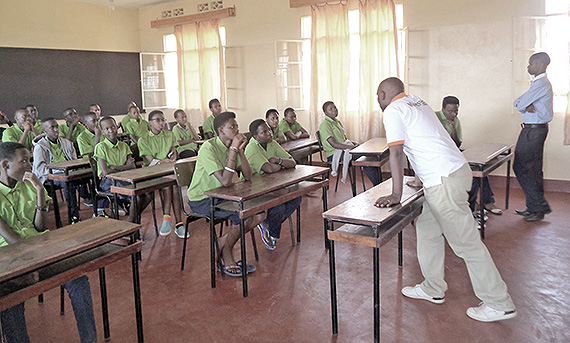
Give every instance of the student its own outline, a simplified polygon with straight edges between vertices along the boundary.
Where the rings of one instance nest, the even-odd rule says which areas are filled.
[[[458,117],[459,105],[459,99],[454,96],[447,96],[443,98],[442,105],[442,110],[435,112],[438,118],[458,148],[461,150],[462,138],[462,129],[460,121]],[[498,215],[502,215],[502,210],[497,207],[495,203],[495,199],[488,175],[483,180],[483,199],[484,208],[494,214]],[[472,186],[470,191],[468,200],[472,211],[477,211],[473,213],[476,217],[478,225],[480,225],[478,217],[480,214],[477,209],[476,208],[476,202],[480,184],[480,180],[474,178],[472,182]]]
[[[252,170],[252,175],[277,173],[283,169],[295,168],[296,164],[295,160],[273,139],[273,133],[271,129],[263,119],[257,119],[252,122],[249,127],[252,137],[245,149],[245,154]],[[280,237],[280,233],[282,224],[300,205],[302,201],[302,197],[301,196],[271,208],[267,211],[267,215],[264,221],[258,225],[262,239],[267,249],[272,250],[276,249],[276,242]]]
[[[193,212],[210,216],[210,200],[204,193],[204,191],[223,186],[229,187],[232,183],[236,172],[241,170],[244,180],[250,180],[252,176],[252,171],[244,152],[244,147],[248,142],[245,136],[239,133],[238,123],[233,112],[223,112],[216,116],[214,122],[214,129],[218,136],[207,141],[200,148],[192,180],[187,192],[189,201],[189,205]],[[242,276],[242,261],[236,262],[233,256],[233,248],[240,236],[240,217],[236,214],[223,211],[215,211],[215,217],[231,220],[231,226],[229,231],[218,239],[222,261],[224,265],[223,272],[231,276]],[[263,213],[251,216],[244,220],[244,232],[248,232],[262,222],[265,217]],[[255,266],[247,264],[246,269],[247,273],[255,272]],[[224,200],[216,199],[215,204],[221,204]]]
[[[284,143],[287,141],[287,137],[285,136],[284,132],[282,132],[280,127],[279,124],[279,112],[275,109],[269,109],[266,113],[266,120],[271,129],[273,137],[274,140],[280,144]]]
[[[14,126],[11,120],[1,111],[0,112],[0,123],[4,123],[8,125],[8,127]]]
[[[513,166],[514,172],[526,198],[526,210],[516,210],[517,214],[524,216],[525,220],[531,222],[543,219],[545,214],[549,214],[552,210],[544,196],[543,177],[543,155],[544,145],[548,132],[548,124],[553,118],[553,94],[552,87],[546,75],[546,70],[551,61],[547,53],[541,52],[533,54],[529,59],[528,72],[533,77],[528,90],[514,101],[514,105],[522,115],[522,129],[516,144]]]
[[[65,138],[60,136],[58,122],[53,118],[46,118],[42,120],[42,127],[44,134],[40,135],[34,140],[33,163],[33,171],[43,183],[47,182],[49,171],[46,164],[61,162],[68,160],[77,159],[77,154],[72,142]],[[71,212],[72,222],[76,222],[80,221],[79,210],[76,194],[77,186],[69,184],[71,196],[68,198],[67,186],[65,182],[59,181],[53,181],[53,183],[60,186],[64,189],[64,193]],[[86,199],[88,207],[90,202],[86,194],[82,192],[81,197]]]
[[[101,119],[99,123],[101,132],[105,138],[95,145],[93,157],[97,159],[98,165],[98,172],[101,179],[99,186],[103,192],[110,192],[110,189],[113,184],[112,180],[105,177],[109,174],[136,168],[135,162],[130,149],[126,143],[122,142],[117,139],[117,126],[114,118],[107,116]],[[149,194],[138,195],[137,201],[138,207],[135,211],[132,203],[134,199],[127,196],[118,195],[120,200],[125,201],[130,201],[131,203],[128,221],[135,222],[138,216],[146,207],[150,203],[151,199]],[[106,216],[103,209],[109,207],[109,202],[105,199],[98,200],[98,215]],[[117,181],[118,186],[129,185],[125,182]],[[119,208],[119,215],[121,215],[121,208]],[[125,214],[124,209],[122,215]]]
[[[169,131],[164,130],[165,122],[163,111],[155,110],[149,114],[148,118],[151,125],[151,129],[149,133],[141,137],[138,142],[138,146],[140,154],[146,166],[152,166],[157,164],[173,162],[178,158],[176,149],[177,143],[173,133]],[[165,236],[169,235],[172,229],[171,218],[171,206],[174,210],[174,214],[176,222],[174,233],[180,238],[184,238],[185,227],[182,221],[181,210],[178,187],[171,186],[161,190],[164,199],[163,210],[164,218],[160,230],[160,235]]]
[[[467,203],[467,192],[471,187],[472,172],[465,158],[442,126],[431,108],[420,97],[404,94],[404,85],[398,78],[390,77],[381,82],[377,92],[377,99],[384,114],[383,118],[390,154],[390,164],[392,176],[392,194],[377,199],[375,205],[381,207],[393,206],[400,203],[403,189],[403,155],[406,154],[417,176],[423,183],[425,200],[421,215],[416,219],[417,249],[418,259],[424,279],[423,283],[401,289],[403,295],[410,298],[426,300],[436,304],[443,304],[447,285],[444,279],[445,240],[449,243],[455,254],[465,261],[475,294],[482,302],[481,306],[468,308],[467,314],[470,318],[480,321],[489,322],[512,318],[518,315],[506,287],[487,249],[480,238]]]
[[[284,117],[279,123],[279,127],[288,140],[297,140],[303,138],[309,138],[310,136],[308,132],[303,128],[301,124],[297,122],[297,117],[296,113],[294,109],[289,107],[284,110]]]
[[[348,175],[348,170],[351,160],[359,158],[359,155],[354,155],[349,153],[350,150],[359,145],[359,143],[347,139],[342,123],[337,119],[338,115],[338,110],[333,101],[328,101],[323,104],[322,108],[325,115],[325,119],[320,125],[319,130],[321,142],[326,155],[329,162],[332,162],[331,167],[332,171],[331,176],[338,176],[338,167],[342,159],[343,165],[343,175],[341,180],[344,184]],[[377,185],[382,181],[379,178],[380,173],[377,167],[364,167],[363,170],[374,186]]]
[[[97,115],[93,112],[90,112],[82,115],[82,123],[85,127],[87,129],[81,133],[77,138],[77,143],[81,157],[88,157],[88,155],[93,153],[95,145],[98,144],[101,138],[101,131],[99,128]]]
[[[32,123],[34,124],[35,133],[38,135],[42,133],[41,125],[41,121],[39,118],[39,113],[36,106],[32,104],[28,104],[30,105],[26,105],[26,108],[30,113],[32,119]]]
[[[134,146],[138,145],[138,140],[142,137],[147,135],[150,130],[150,125],[140,114],[139,108],[135,105],[132,105],[129,109],[128,116],[125,117],[121,123],[123,130],[123,132],[128,134],[132,141]]]
[[[93,112],[96,116],[97,120],[98,120],[102,117],[101,114],[101,109],[99,105],[94,103],[89,105],[89,112]]]
[[[218,99],[211,99],[209,102],[209,107],[212,114],[206,118],[202,126],[202,129],[205,136],[204,139],[209,139],[215,136],[216,133],[214,129],[214,120],[216,116],[220,114],[222,110],[220,102]]]
[[[198,145],[193,142],[199,139],[192,125],[187,121],[187,115],[183,110],[179,109],[174,112],[174,117],[178,123],[172,128],[172,132],[177,140],[178,147],[176,149],[181,159],[182,158],[192,157],[197,155]]]
[[[78,115],[76,110],[73,108],[67,108],[63,113],[65,123],[59,125],[59,131],[61,136],[71,141],[75,144],[77,143],[77,138],[82,132],[86,130],[84,126],[81,123],[81,119]]]
[[[27,149],[31,152],[33,148],[33,144],[32,142],[37,135],[35,132],[32,120],[29,111],[25,108],[21,108],[16,111],[14,115],[14,119],[16,124],[11,126],[3,132],[2,141],[5,142],[17,142],[24,145]]]
[[[38,177],[31,172],[30,153],[22,144],[11,142],[0,143],[0,207],[0,248],[38,235],[47,230],[48,216],[48,203],[50,199]],[[92,300],[89,282],[87,276],[82,276],[63,285],[68,292],[71,301],[80,337],[80,343],[97,343],[97,337],[96,326],[94,318]],[[29,342],[24,311],[24,302],[0,312],[2,331],[8,343],[17,342]]]

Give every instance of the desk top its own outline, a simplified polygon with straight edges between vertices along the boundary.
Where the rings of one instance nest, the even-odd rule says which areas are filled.
[[[354,148],[350,152],[351,154],[368,155],[380,155],[386,152],[388,149],[386,138],[373,138],[369,140]]]
[[[405,182],[414,180],[414,177],[404,177],[404,184],[401,204],[393,207],[381,208],[374,206],[375,201],[381,196],[385,196],[391,194],[392,188],[392,180],[391,178],[372,188],[330,209],[322,214],[323,218],[365,225],[379,225],[387,221],[399,213],[401,209],[422,196],[423,194],[423,189],[417,189],[407,186]]]
[[[297,150],[310,146],[314,145],[318,145],[318,143],[317,139],[310,137],[308,138],[304,138],[292,141],[288,141],[280,145],[288,152],[291,152]]]
[[[328,168],[314,166],[298,165],[295,168],[282,170],[276,173],[257,175],[253,177],[251,181],[239,181],[233,184],[229,187],[220,187],[204,192],[204,194],[218,198],[236,201],[243,201],[257,197],[288,186],[329,172]]]
[[[61,173],[57,174],[53,173],[48,174],[48,179],[57,181],[68,182],[80,180],[88,179],[92,177],[92,168],[85,168],[81,169],[68,171],[66,174]]]
[[[468,148],[463,151],[464,156],[470,164],[485,164],[487,163],[499,155],[512,148],[514,144],[489,143],[483,143]]]
[[[129,234],[138,229],[141,225],[107,218],[98,217],[89,219],[37,236],[0,248],[0,282],[25,273],[84,251],[88,250]]]
[[[62,161],[62,162],[47,164],[47,168],[50,169],[66,170],[78,169],[88,167],[90,167],[90,163],[88,158],[78,158],[80,159]]]
[[[132,169],[110,174],[106,177],[115,180],[133,183],[145,180],[156,178],[170,174],[174,174],[174,162],[169,162],[167,163],[163,163],[152,166]]]

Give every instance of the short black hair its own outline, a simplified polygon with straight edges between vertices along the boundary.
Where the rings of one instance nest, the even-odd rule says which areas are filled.
[[[209,108],[211,109],[213,105],[213,104],[218,103],[220,103],[220,101],[216,98],[212,99],[209,102]]]
[[[214,127],[215,135],[218,135],[219,128],[224,126],[230,119],[235,119],[237,115],[233,112],[222,112],[214,118]]]
[[[266,110],[266,116],[265,114],[266,120],[270,115],[272,113],[276,113],[278,117],[279,115],[279,113],[277,109],[273,108]]]
[[[89,111],[91,112],[88,112],[84,114],[81,116],[83,119],[88,116],[93,115],[93,116],[97,116],[96,113]]]
[[[177,119],[180,112],[184,112],[185,114],[184,110],[180,109],[177,109],[174,113],[174,115],[173,113],[175,119]]]
[[[547,66],[549,65],[551,61],[549,56],[547,53],[543,52],[537,52],[531,56],[531,58],[535,58],[541,60],[539,61],[545,64],[545,66]]]
[[[76,111],[74,108],[70,107],[66,108],[63,112],[64,117],[65,117],[67,112],[70,111]]]
[[[17,142],[0,142],[0,161],[3,160],[9,160],[11,161],[14,157],[15,155],[17,150],[22,149],[27,149],[24,145]]]
[[[326,112],[326,108],[330,105],[335,103],[332,101],[327,101],[322,105],[322,109],[325,114]]]
[[[445,97],[444,96],[442,103],[442,108],[444,108],[449,104],[458,105],[459,107],[460,103],[460,102],[458,98],[454,96],[450,95]]]
[[[41,121],[42,124],[49,121],[54,120],[58,121],[53,117],[45,117],[47,118],[43,118]]]
[[[114,117],[108,116],[104,116],[103,118],[99,120],[99,127],[101,127],[101,123],[104,121],[112,120],[116,125],[116,121]]]
[[[98,104],[94,103],[93,103],[89,105],[89,107],[98,106],[100,106]]]
[[[148,121],[152,121],[154,116],[158,115],[156,114],[160,114],[164,115],[164,113],[162,111],[158,110],[154,110],[150,112],[148,116]]]
[[[18,112],[22,111],[26,111],[30,112],[29,111],[27,108],[23,107],[22,108],[18,108],[14,113],[14,119],[15,119]]]
[[[284,116],[285,116],[290,112],[294,112],[295,110],[295,109],[291,107],[287,107],[284,111]]]
[[[250,123],[249,127],[249,131],[252,136],[256,136],[258,133],[258,127],[261,125],[266,124],[265,120],[261,119],[257,119]]]
[[[28,107],[37,107],[33,104],[29,104],[25,106],[26,110]]]

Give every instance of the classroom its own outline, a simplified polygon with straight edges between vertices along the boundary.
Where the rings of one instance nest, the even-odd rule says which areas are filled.
[[[156,217],[151,210],[149,193],[128,192],[130,205],[135,204],[143,240],[125,245],[119,259],[105,267],[109,321],[102,317],[103,302],[97,268],[88,270],[98,342],[127,342],[158,342],[368,342],[372,340],[388,342],[570,342],[570,295],[564,274],[569,262],[570,147],[570,0],[439,0],[217,0],[1,0],[0,5],[0,57],[16,48],[21,52],[54,51],[72,56],[111,53],[141,61],[129,82],[136,91],[129,95],[94,80],[73,80],[89,89],[107,88],[106,98],[67,103],[39,102],[25,93],[7,100],[2,94],[14,94],[0,80],[0,109],[12,122],[17,109],[35,103],[42,119],[52,117],[65,126],[64,111],[72,106],[81,117],[92,103],[100,104],[102,115],[112,115],[117,125],[127,117],[133,100],[150,129],[162,123],[167,136],[177,109],[183,109],[196,132],[210,114],[209,99],[219,99],[222,110],[233,112],[241,134],[248,132],[255,119],[265,119],[266,110],[276,107],[282,119],[286,108],[291,106],[313,143],[324,119],[323,102],[332,100],[349,139],[363,143],[372,139],[390,139],[377,87],[387,77],[400,77],[408,94],[417,96],[434,111],[443,110],[442,99],[451,94],[459,99],[463,149],[491,144],[504,146],[498,155],[506,157],[488,175],[501,216],[477,206],[473,212],[490,253],[516,307],[517,317],[486,324],[469,318],[466,310],[482,301],[473,291],[470,275],[457,250],[445,247],[445,278],[448,288],[445,304],[410,299],[402,295],[402,288],[423,281],[418,259],[416,229],[413,223],[400,228],[403,252],[399,254],[399,239],[388,239],[380,249],[373,249],[380,262],[373,274],[372,245],[335,242],[333,252],[323,233],[350,221],[327,215],[365,193],[378,187],[355,168],[355,189],[344,173],[330,175],[326,152],[313,151],[291,169],[315,172],[287,185],[290,193],[303,199],[298,211],[285,217],[277,245],[244,219],[245,240],[211,239],[207,220],[191,221],[187,241],[176,225],[187,220],[176,208],[179,192],[189,211],[187,188],[178,190],[172,167],[163,170],[152,188]],[[528,208],[528,198],[516,179],[515,149],[524,119],[512,102],[529,89],[529,56],[542,51],[547,52],[551,61],[546,72],[554,90],[553,118],[548,124],[542,164],[544,196],[550,207],[530,222],[514,211]],[[350,63],[335,59],[324,72],[339,80],[336,70],[346,71],[347,94],[336,96],[334,85],[315,86],[317,78],[311,59],[326,60],[314,46],[316,12],[343,6],[347,9]],[[39,303],[36,294],[25,301],[27,331],[31,342],[75,342],[80,340],[69,296],[64,297],[65,314],[60,315],[60,284],[53,284]],[[379,74],[368,78],[358,65],[367,63],[362,53],[364,25],[358,11],[369,2],[383,4],[389,13],[392,61],[370,66]],[[193,57],[180,61],[174,25],[216,18],[220,45],[208,65]],[[234,261],[225,253],[224,260],[238,264],[246,257],[256,270],[234,277],[231,270],[215,271],[214,241],[223,243],[234,242]],[[56,193],[62,218],[48,210],[47,228],[55,230],[57,222],[73,222],[67,191]],[[164,202],[172,201],[172,234],[162,236],[161,223]],[[245,135],[228,139],[229,154],[243,160]],[[382,160],[381,179],[385,181],[398,175],[390,158]],[[82,221],[75,225],[86,225],[95,211],[80,199],[77,204]],[[143,148],[141,164],[152,166],[164,157],[156,157]],[[140,279],[141,319],[133,292],[134,277]],[[265,213],[280,202],[272,198],[258,207]],[[378,317],[374,317],[373,287],[379,290]],[[332,257],[336,262],[334,307],[332,303]],[[120,76],[120,68],[97,71],[99,75]],[[123,218],[125,232],[136,236],[135,228]],[[235,161],[219,173],[234,172],[240,167]],[[59,85],[55,82],[47,98],[57,98]],[[18,70],[0,76],[13,80]],[[153,69],[157,57],[164,72]],[[180,267],[183,248],[185,252],[184,271]],[[232,199],[244,199],[237,190]],[[231,228],[239,233],[239,220]],[[406,181],[411,168],[405,163]],[[59,71],[45,70],[51,77]],[[247,219],[260,215],[254,210]]]

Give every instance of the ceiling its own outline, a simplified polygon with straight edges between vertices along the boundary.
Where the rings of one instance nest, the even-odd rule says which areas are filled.
[[[173,2],[173,0],[112,0],[112,4],[117,7],[136,8],[140,8],[154,5],[162,3]],[[75,0],[75,1],[92,3],[97,4],[105,5],[109,6],[111,4],[110,0]]]

